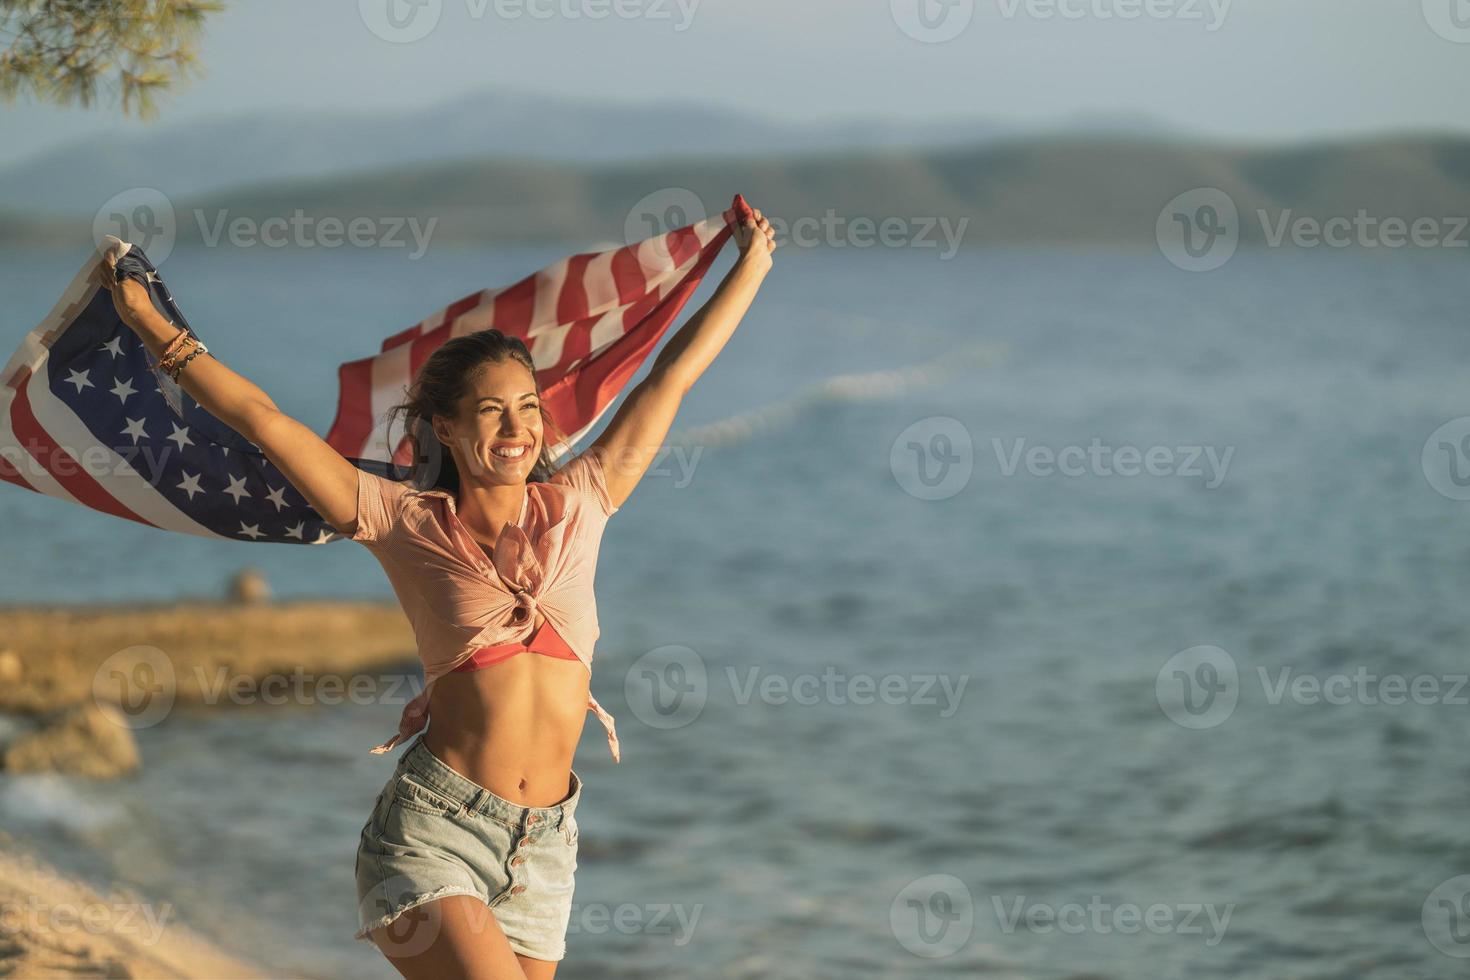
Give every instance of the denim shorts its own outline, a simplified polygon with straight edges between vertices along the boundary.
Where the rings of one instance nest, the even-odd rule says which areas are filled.
[[[525,807],[505,800],[453,770],[429,751],[420,737],[401,755],[395,774],[386,782],[360,835],[356,866],[360,926],[355,938],[370,940],[369,932],[428,902],[451,895],[472,895],[485,902],[516,954],[554,962],[563,959],[574,888],[578,832],[574,812],[581,795],[581,781],[573,771],[567,799],[550,807]],[[409,955],[415,942],[420,952],[433,938],[433,928],[412,930],[419,938],[408,938],[400,952]],[[419,919],[432,922],[430,909]]]

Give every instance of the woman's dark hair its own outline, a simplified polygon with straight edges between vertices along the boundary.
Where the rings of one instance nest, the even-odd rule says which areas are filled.
[[[435,415],[454,416],[472,378],[485,365],[513,360],[523,365],[531,375],[539,397],[540,391],[531,354],[523,342],[496,329],[487,329],[451,338],[435,349],[419,370],[408,391],[407,400],[392,407],[388,414],[389,425],[399,414],[403,415],[414,456],[408,479],[418,489],[442,489],[458,495],[460,487],[460,475],[450,450],[439,441],[430,421]],[[545,482],[555,470],[549,448],[566,440],[542,403],[540,410],[543,424],[543,438],[540,456],[528,477],[528,482]]]

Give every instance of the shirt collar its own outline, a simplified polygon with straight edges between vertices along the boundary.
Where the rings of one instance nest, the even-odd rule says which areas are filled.
[[[414,491],[417,495],[428,497],[438,497],[446,499],[451,509],[457,511],[457,504],[455,495],[441,488],[432,488],[430,489]],[[522,523],[530,514],[530,484],[528,483],[521,516]]]

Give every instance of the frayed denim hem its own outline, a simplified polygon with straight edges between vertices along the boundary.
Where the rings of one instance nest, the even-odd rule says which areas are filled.
[[[374,930],[389,925],[404,913],[428,902],[456,895],[466,895],[485,901],[484,896],[474,890],[460,886],[448,885],[416,897],[393,912],[382,916],[358,930],[354,937],[358,940],[372,942],[370,933]],[[514,954],[532,959],[549,962],[559,962],[565,958],[566,943],[559,944],[555,950],[531,949],[511,937],[506,937]]]
[[[447,885],[417,896],[394,911],[379,917],[372,922],[361,927],[353,937],[358,940],[373,941],[370,933],[374,930],[390,924],[403,914],[425,903],[447,897],[458,895],[472,896],[485,902],[485,897],[473,889],[454,885]]]

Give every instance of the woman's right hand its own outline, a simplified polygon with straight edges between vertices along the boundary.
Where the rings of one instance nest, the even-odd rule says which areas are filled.
[[[114,306],[121,320],[130,328],[136,331],[150,318],[159,317],[146,288],[135,280],[128,278],[119,283],[116,274],[116,259],[109,251],[98,264],[97,273],[100,283],[111,292]]]

